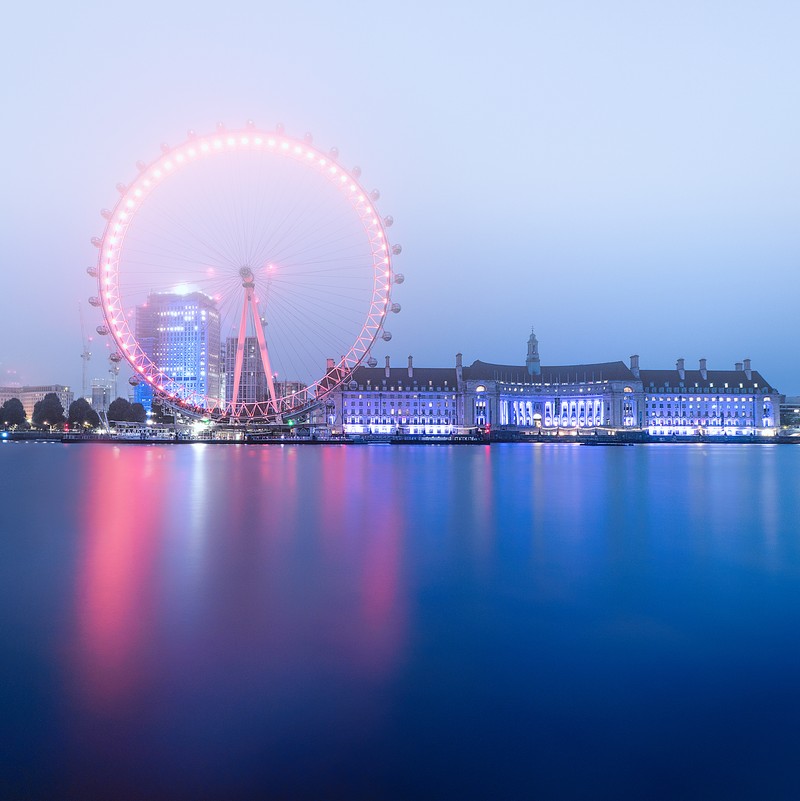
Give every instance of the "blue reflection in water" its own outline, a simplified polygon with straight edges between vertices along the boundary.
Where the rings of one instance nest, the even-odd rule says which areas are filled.
[[[1,676],[7,752],[2,791],[9,797],[219,798],[260,797],[323,798],[790,798],[798,749],[800,568],[800,448],[765,446],[638,446],[634,448],[582,448],[571,445],[467,447],[34,446],[9,444],[0,449],[0,619],[4,629]]]

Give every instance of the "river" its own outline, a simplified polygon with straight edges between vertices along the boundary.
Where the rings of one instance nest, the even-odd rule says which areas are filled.
[[[641,445],[619,448],[542,445],[363,446],[147,445],[3,443],[0,447],[0,598],[3,753],[2,798],[339,799],[624,799],[796,798],[800,725],[800,448],[769,445]]]

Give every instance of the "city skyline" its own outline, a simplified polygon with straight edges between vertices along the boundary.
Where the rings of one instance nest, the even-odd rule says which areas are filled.
[[[82,301],[89,332],[102,320],[86,303],[95,288],[84,272],[97,255],[88,240],[103,230],[99,209],[115,202],[115,183],[135,176],[135,160],[154,158],[162,141],[180,142],[187,128],[211,131],[218,119],[239,127],[250,116],[266,129],[281,120],[296,137],[311,129],[321,146],[339,146],[344,164],[361,164],[365,182],[382,190],[379,209],[397,220],[392,232],[405,249],[396,266],[408,279],[402,290],[403,315],[392,321],[393,341],[372,351],[398,363],[410,353],[425,364],[451,363],[454,352],[508,364],[520,360],[519,343],[533,322],[551,363],[574,363],[640,354],[643,365],[659,367],[682,357],[693,366],[701,357],[720,370],[747,356],[785,394],[797,392],[800,375],[781,347],[792,335],[792,298],[797,292],[796,187],[800,170],[793,149],[799,126],[792,78],[799,65],[793,42],[800,12],[788,3],[770,3],[755,10],[743,4],[679,4],[664,11],[617,3],[599,9],[579,3],[556,7],[511,5],[455,16],[446,9],[364,9],[349,3],[337,10],[337,30],[350,28],[360,45],[352,48],[324,34],[325,7],[269,10],[243,5],[236,16],[221,20],[171,5],[145,39],[121,17],[98,20],[90,9],[50,10],[41,21],[24,8],[14,8],[9,29],[17,31],[2,57],[7,71],[21,77],[3,88],[4,106],[28,126],[6,126],[0,138],[14,156],[3,197],[6,301],[0,327],[2,371],[15,370],[23,385],[59,381],[80,388],[80,325],[77,306]],[[114,42],[97,59],[96,29],[116,23]],[[88,379],[108,375],[96,337]],[[212,43],[213,59],[193,47],[200,40]],[[60,84],[53,82],[51,63],[59,64]],[[47,314],[30,323],[37,303]]]

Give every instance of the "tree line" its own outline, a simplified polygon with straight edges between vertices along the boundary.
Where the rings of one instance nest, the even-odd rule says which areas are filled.
[[[22,402],[17,398],[10,398],[0,406],[0,424],[5,428],[27,429],[31,426],[43,429],[67,425],[71,428],[95,429],[101,425],[100,417],[85,398],[79,398],[72,402],[66,412],[56,393],[48,393],[35,404],[30,424],[26,418]],[[127,400],[119,397],[110,403],[106,416],[109,422],[124,422],[145,423],[147,413],[141,403],[131,403]]]

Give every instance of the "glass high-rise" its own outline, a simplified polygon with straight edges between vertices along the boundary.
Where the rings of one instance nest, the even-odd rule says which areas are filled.
[[[219,312],[214,301],[203,293],[195,292],[189,294],[167,293],[151,293],[145,303],[136,309],[136,333],[139,344],[157,368],[183,387],[178,395],[192,399],[193,393],[210,398],[209,405],[216,405],[220,399],[220,323]]]

